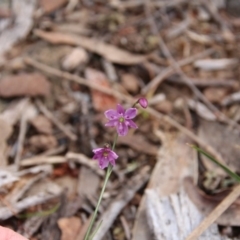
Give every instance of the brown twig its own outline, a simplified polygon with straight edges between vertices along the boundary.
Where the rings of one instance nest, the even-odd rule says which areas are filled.
[[[240,184],[233,189],[233,191],[214,209],[200,224],[186,239],[187,240],[193,240],[198,239],[198,238],[216,219],[223,214],[225,210],[227,210],[230,205],[239,197],[240,193]]]
[[[17,168],[18,169],[20,165],[20,160],[23,148],[24,141],[26,136],[27,128],[27,120],[24,115],[23,117],[22,115],[20,122],[20,130],[18,138],[17,150],[16,155],[14,161],[15,164]]]
[[[66,127],[48,110],[40,100],[36,100],[36,103],[42,113],[56,125],[67,137],[73,141],[75,141],[77,140],[77,136],[73,133]]]
[[[158,75],[151,80],[150,83],[145,86],[142,90],[142,94],[144,94],[144,95],[150,92],[153,94],[158,86],[168,77],[176,72],[176,70],[173,66],[169,66],[158,74]],[[190,64],[198,59],[200,59],[208,56],[212,54],[215,50],[212,48],[211,48],[204,51],[202,52],[189,57],[178,62],[176,63],[181,67]]]
[[[66,157],[68,160],[72,160],[71,159],[85,166],[86,166],[92,170],[100,176],[104,176],[104,171],[100,169],[99,168],[95,163],[95,162],[92,161],[84,155],[82,154],[70,152],[69,151],[66,155]]]
[[[192,82],[195,86],[204,88],[205,87],[221,87],[236,88],[238,86],[238,82],[235,80],[225,80],[211,79],[206,80],[198,79],[191,79]],[[183,80],[180,78],[171,77],[166,80],[168,82],[179,84],[185,84]]]

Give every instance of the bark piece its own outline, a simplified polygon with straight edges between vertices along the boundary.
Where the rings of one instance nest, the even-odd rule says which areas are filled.
[[[50,85],[46,78],[41,74],[37,73],[29,74],[25,73],[25,74],[7,76],[0,80],[0,96],[6,98],[10,97],[27,96],[45,96],[49,94],[50,92]]]

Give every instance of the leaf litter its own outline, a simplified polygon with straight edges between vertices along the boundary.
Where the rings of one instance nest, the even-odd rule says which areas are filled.
[[[150,239],[152,235],[158,240],[160,235],[167,239],[184,239],[202,231],[201,222],[205,224],[203,234],[199,239],[222,239],[239,237],[239,224],[239,198],[232,198],[234,183],[226,174],[201,156],[197,156],[186,143],[197,144],[235,172],[240,173],[238,157],[239,146],[239,71],[238,67],[239,51],[239,29],[240,6],[237,0],[225,1],[227,5],[219,5],[218,1],[197,1],[193,3],[186,1],[157,1],[147,4],[143,1],[107,1],[104,5],[101,1],[81,2],[72,0],[36,1],[13,1],[12,7],[5,3],[0,3],[0,42],[4,40],[0,53],[1,71],[0,86],[0,217],[2,225],[12,228],[28,238],[37,240],[46,239],[83,239],[101,187],[104,173],[92,159],[91,148],[100,147],[110,140],[111,128],[105,134],[103,111],[110,108],[114,110],[118,102],[129,108],[143,93],[148,99],[151,107],[141,112],[137,119],[138,129],[131,131],[129,137],[121,138],[117,146],[119,159],[104,196],[98,219],[105,218],[95,239]],[[209,216],[221,214],[215,207],[221,207],[221,201],[234,202],[212,225]],[[188,214],[194,221],[190,224]],[[179,226],[183,227],[180,235]]]

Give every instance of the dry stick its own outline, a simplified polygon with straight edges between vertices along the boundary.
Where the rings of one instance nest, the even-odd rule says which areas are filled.
[[[158,35],[159,43],[161,49],[163,53],[168,59],[173,66],[177,73],[180,75],[182,79],[186,84],[200,100],[202,100],[206,105],[216,116],[218,118],[232,126],[237,126],[239,129],[239,125],[235,122],[227,118],[223,113],[218,110],[218,108],[213,105],[201,92],[192,82],[182,70],[178,63],[176,62],[165,43],[160,34],[158,34],[158,30],[155,23],[154,18],[150,17],[151,24],[154,34]],[[146,10],[148,11],[148,15],[151,16],[150,11],[149,13],[149,8],[146,4]]]
[[[103,177],[105,174],[103,170],[99,169],[99,167],[92,161],[87,157],[85,155],[71,152],[69,152],[66,154],[66,158],[69,160],[71,160],[71,159],[89,168],[100,176]]]
[[[197,228],[193,230],[193,232],[185,239],[188,240],[193,240],[198,239],[198,238],[216,219],[223,214],[225,210],[227,210],[230,205],[239,197],[240,193],[240,184],[233,189],[233,190],[211,213],[203,220]]]
[[[145,86],[142,90],[142,92],[144,95],[151,91],[151,93],[155,92],[156,88],[161,84],[164,79],[173,74],[176,72],[175,68],[171,66],[169,66],[160,73],[150,81],[150,83]],[[178,62],[177,64],[182,67],[183,66],[190,64],[195,61],[197,60],[208,56],[215,52],[216,51],[212,48],[202,52],[194,55],[190,57],[184,59]]]
[[[215,79],[207,80],[195,79],[191,79],[192,82],[195,86],[200,87],[222,87],[235,88],[239,85],[238,84],[237,80],[221,80]],[[178,84],[185,84],[184,81],[183,82],[181,78],[168,78],[166,81]]]
[[[73,141],[75,141],[77,140],[77,136],[73,133],[67,128],[48,110],[40,100],[36,100],[36,104],[37,104],[41,112],[57,126],[65,135]]]
[[[104,93],[115,97],[120,100],[125,101],[126,101],[130,104],[133,104],[136,100],[130,96],[126,96],[118,92],[113,89],[109,89],[105,87],[100,86],[93,84],[85,79],[76,75],[70,74],[48,66],[44,64],[38,62],[30,58],[25,58],[25,62],[29,65],[33,66],[37,69],[49,74],[53,75],[59,78],[64,78],[68,80],[73,81]],[[217,151],[210,146],[205,143],[202,139],[170,117],[166,115],[160,113],[150,107],[149,107],[145,110],[155,117],[160,120],[163,120],[169,123],[169,124],[185,134],[186,135],[191,139],[197,143],[204,149],[216,158],[219,162],[224,163],[224,161]]]
[[[14,161],[15,164],[17,169],[19,168],[20,164],[20,160],[23,148],[24,141],[26,136],[27,128],[27,120],[24,115],[23,117],[22,115],[20,122],[20,130],[18,138],[18,142],[16,155]]]

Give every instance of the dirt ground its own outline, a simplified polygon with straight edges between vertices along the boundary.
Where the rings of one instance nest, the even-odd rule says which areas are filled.
[[[138,128],[130,128],[126,136],[118,138],[115,150],[119,156],[104,194],[97,220],[102,223],[94,239],[141,240],[240,239],[240,188],[236,181],[208,159],[194,150],[190,145],[197,145],[235,173],[240,174],[239,152],[240,148],[240,67],[240,2],[236,0],[131,0],[127,1],[119,0],[0,0],[0,213],[0,224],[16,231],[31,240],[83,240],[102,187],[106,170],[102,170],[94,159],[92,150],[108,143],[112,145],[116,129],[103,126],[107,121],[103,113],[109,109],[116,109],[117,103],[129,109],[140,97],[148,98],[148,106],[145,110],[138,105],[138,115],[134,120]]]

